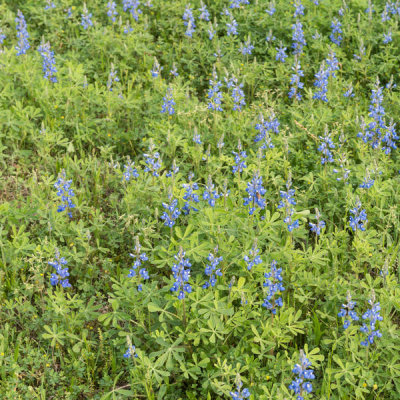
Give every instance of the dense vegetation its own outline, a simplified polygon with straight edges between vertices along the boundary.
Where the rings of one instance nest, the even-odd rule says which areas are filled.
[[[0,399],[272,399],[400,399],[400,337],[399,236],[400,170],[396,126],[400,117],[399,72],[400,35],[398,30],[400,3],[394,1],[284,0],[123,1],[29,0],[2,0],[0,12]]]

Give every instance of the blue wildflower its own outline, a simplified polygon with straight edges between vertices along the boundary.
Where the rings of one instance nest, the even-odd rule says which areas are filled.
[[[247,269],[250,271],[255,265],[258,265],[262,263],[261,257],[258,255],[259,251],[259,250],[257,246],[257,240],[255,240],[253,245],[251,249],[249,250],[249,254],[244,256],[244,258],[243,258],[247,265]]]
[[[161,160],[160,155],[159,153],[154,151],[155,147],[153,143],[151,142],[148,149],[149,150],[149,154],[143,154],[145,161],[146,166],[144,170],[145,172],[149,172],[150,173],[155,177],[159,177],[159,172],[158,172],[161,167]]]
[[[218,249],[218,245],[214,250],[214,252],[209,254],[208,258],[207,258],[210,263],[206,265],[205,271],[205,275],[208,277],[208,281],[205,282],[202,287],[205,289],[209,288],[210,286],[213,287],[215,286],[217,280],[217,276],[222,276],[222,272],[221,271],[218,267],[223,258],[222,256],[218,257],[217,258]]]
[[[136,168],[134,166],[135,163],[131,161],[129,157],[128,156],[127,162],[128,163],[124,165],[124,169],[123,176],[122,180],[126,180],[124,181],[129,182],[132,178],[135,179],[138,177],[139,177],[139,175]]]
[[[169,203],[167,203],[163,202],[162,205],[165,210],[161,216],[161,219],[164,220],[164,225],[171,228],[175,225],[176,222],[175,222],[181,213],[178,207],[178,201],[177,199],[173,199],[172,194],[173,193],[169,193],[168,197],[169,201]]]
[[[304,400],[303,394],[307,393],[310,394],[313,389],[312,384],[308,381],[315,379],[314,370],[309,368],[313,365],[305,355],[303,350],[300,350],[300,364],[296,364],[292,371],[297,376],[288,387],[289,389],[294,391],[297,400]]]
[[[176,165],[176,163],[175,158],[172,163],[171,170],[170,170],[166,173],[166,177],[172,177],[173,182],[175,177],[175,176],[179,171],[179,166]]]
[[[175,113],[174,106],[176,104],[173,98],[173,94],[172,89],[171,87],[168,87],[166,95],[163,98],[163,103],[161,113],[169,113],[167,114],[172,115]]]
[[[321,215],[318,209],[316,207],[316,215],[317,223],[309,223],[310,229],[311,227],[311,232],[315,233],[318,237],[320,235],[321,231],[325,226],[325,221],[321,220]]]
[[[24,54],[26,54],[27,51],[30,47],[29,40],[28,42],[29,34],[27,28],[26,22],[24,16],[20,10],[18,10],[17,17],[15,18],[17,33],[18,42],[16,47],[15,47],[17,51],[17,56]]]
[[[190,173],[188,177],[189,183],[182,184],[182,186],[185,190],[185,195],[184,193],[183,199],[185,200],[185,204],[182,210],[186,216],[187,215],[189,214],[191,210],[195,211],[199,211],[195,207],[191,206],[189,202],[199,203],[199,196],[196,192],[199,188],[198,184],[197,183],[192,181],[194,177],[194,173]]]
[[[110,92],[111,91],[113,90],[112,85],[113,87],[113,83],[115,83],[119,82],[119,79],[117,75],[118,70],[115,70],[114,65],[115,64],[111,63],[111,71],[110,71],[107,83],[107,88]]]
[[[299,228],[299,220],[293,221],[292,217],[295,211],[293,207],[296,203],[294,196],[295,192],[295,189],[290,189],[292,183],[289,175],[286,185],[287,191],[280,191],[280,195],[282,199],[278,205],[278,209],[284,209],[285,215],[284,221],[287,225],[288,231],[292,233],[293,229]]]
[[[0,45],[3,44],[4,40],[6,39],[6,35],[4,34],[2,29],[0,27]]]
[[[257,172],[255,172],[251,181],[247,183],[246,193],[247,192],[249,197],[244,198],[244,206],[250,205],[249,210],[249,215],[252,215],[256,209],[256,205],[261,209],[265,209],[265,199],[261,196],[265,196],[266,190],[262,184],[262,178],[257,170]]]
[[[193,17],[193,8],[192,8],[188,5],[187,5],[183,14],[182,19],[184,20],[184,24],[187,28],[187,29],[185,33],[186,36],[192,37],[196,27],[194,15]]]
[[[190,270],[191,264],[189,258],[185,258],[185,253],[181,247],[178,253],[174,257],[176,261],[172,267],[173,276],[175,280],[173,285],[170,290],[173,292],[178,292],[178,299],[181,300],[185,298],[185,293],[191,293],[192,289],[190,284],[188,283],[190,276]]]
[[[243,5],[247,5],[250,4],[249,1],[250,0],[230,0],[230,6],[229,6],[231,9],[236,8],[240,8],[242,4]]]
[[[230,22],[226,23],[227,31],[227,35],[229,36],[233,35],[237,35],[238,34],[237,29],[238,24],[237,23],[235,19],[231,16]]]
[[[282,47],[278,48],[275,49],[277,50],[276,59],[278,61],[282,61],[280,62],[284,63],[287,57],[286,50],[288,48],[280,46]]]
[[[351,324],[352,321],[358,321],[359,319],[357,313],[354,309],[356,305],[356,302],[352,301],[350,291],[348,291],[347,294],[347,304],[342,304],[342,306],[338,314],[339,317],[344,318],[343,328],[346,330]]]
[[[72,180],[66,180],[66,174],[64,168],[59,174],[57,180],[54,185],[55,188],[58,189],[57,194],[61,199],[61,203],[58,207],[57,212],[62,212],[68,209],[68,210],[75,208],[75,204],[72,203],[72,199],[75,195],[73,189],[71,189]],[[71,219],[72,217],[72,213],[69,211],[68,214]]]
[[[342,95],[347,98],[352,97],[356,96],[355,95],[353,92],[353,87],[351,83],[350,84],[347,88],[344,94]]]
[[[56,6],[52,0],[46,0],[46,4],[47,3],[44,9],[47,10],[56,8]]]
[[[107,16],[112,20],[110,21],[114,22],[116,21],[116,17],[118,14],[118,12],[116,10],[116,5],[115,1],[109,1],[107,4]]]
[[[55,261],[49,261],[48,264],[52,266],[56,271],[56,273],[51,274],[50,282],[52,286],[59,284],[64,288],[72,287],[68,278],[69,274],[68,267],[63,267],[68,263],[64,257],[60,257],[60,253],[57,248],[55,251]]]
[[[208,105],[208,109],[220,111],[223,111],[221,105],[223,97],[222,93],[220,91],[221,86],[222,88],[222,84],[218,79],[218,77],[216,72],[214,68],[213,75],[213,79],[209,80],[210,87],[207,93],[207,94],[209,101]]]
[[[218,24],[215,22],[214,26],[210,21],[208,32],[209,36],[209,40],[212,40],[214,37],[216,33],[216,28],[217,30]]]
[[[240,44],[239,52],[243,55],[251,55],[254,48],[254,46],[251,42],[251,40],[249,36],[247,40],[247,41],[243,43]]]
[[[341,28],[341,24],[339,20],[336,18],[335,17],[331,24],[332,31],[330,36],[329,37],[332,42],[338,46],[340,46],[341,45],[342,37],[341,35],[343,32]]]
[[[54,52],[50,50],[50,44],[48,41],[47,43],[43,43],[39,46],[38,51],[42,57],[43,61],[42,68],[44,73],[44,77],[54,83],[56,83],[57,79],[55,75],[57,72],[57,70],[55,66],[56,63],[54,57]]]
[[[272,111],[269,116],[267,121],[261,113],[259,116],[259,123],[255,125],[255,129],[259,132],[254,140],[255,143],[259,142],[268,137],[268,132],[273,132],[277,134],[279,133],[279,129],[280,123],[276,116],[276,114]]]
[[[212,181],[211,176],[208,176],[207,185],[206,183],[205,189],[203,193],[203,200],[207,200],[208,204],[212,207],[216,206],[215,205],[215,200],[221,197],[221,193],[220,195],[216,189],[215,191],[215,186]]]
[[[172,69],[170,70],[170,74],[176,77],[180,75],[179,74],[177,71],[177,68],[174,62],[172,65]]]
[[[291,81],[291,85],[292,85],[288,94],[289,99],[294,98],[299,101],[302,99],[302,95],[299,91],[304,88],[304,83],[300,81],[301,77],[305,76],[303,71],[302,71],[299,59],[298,60],[296,56],[294,67],[293,65],[292,69],[294,72],[294,74],[292,74]]]
[[[365,322],[360,329],[361,332],[367,334],[367,338],[365,340],[361,341],[361,345],[366,347],[374,343],[374,339],[382,337],[382,335],[376,327],[377,322],[383,320],[383,318],[380,314],[381,307],[379,302],[375,302],[376,300],[374,291],[372,291],[372,295],[368,302],[370,304],[371,308],[366,311],[362,316],[362,320],[369,320],[368,326]]]
[[[130,25],[129,19],[124,26],[123,31],[124,34],[128,34],[132,32],[133,30],[133,29]]]
[[[124,12],[129,11],[134,19],[136,20],[134,21],[138,21],[140,13],[141,14],[142,14],[142,10],[139,8],[140,4],[140,1],[138,0],[123,0],[123,10]]]
[[[161,75],[161,71],[163,70],[163,67],[161,67],[157,59],[158,58],[154,58],[153,69],[151,71],[152,77],[155,78]]]
[[[93,23],[91,19],[92,17],[92,13],[89,13],[88,9],[87,8],[86,3],[84,3],[83,8],[83,12],[81,15],[81,24],[82,26],[85,30],[89,28],[89,26],[93,26]]]
[[[273,1],[269,3],[269,8],[265,9],[265,12],[270,16],[274,15],[276,11],[275,2],[276,1]]]
[[[202,143],[201,139],[201,135],[198,132],[196,127],[194,130],[193,138],[193,142],[196,144],[201,145]]]
[[[335,144],[333,142],[331,138],[331,135],[326,128],[324,136],[319,136],[321,143],[317,150],[322,153],[321,158],[321,164],[323,165],[326,163],[330,163],[334,162],[333,156],[331,151],[329,150],[335,148]]]
[[[241,111],[241,110],[246,104],[244,92],[242,88],[243,88],[243,83],[238,84],[238,80],[234,75],[229,79],[225,78],[225,80],[228,89],[231,89],[231,95],[234,103],[233,110],[236,111]]]
[[[130,343],[127,350],[124,354],[123,357],[126,358],[130,358],[132,357],[137,358],[138,356],[136,352],[136,347]]]
[[[240,376],[238,373],[235,381],[236,387],[236,391],[232,391],[230,392],[231,400],[243,400],[249,398],[251,394],[248,388],[242,388],[243,384],[240,378]],[[243,299],[242,302],[243,304]]]
[[[366,229],[365,228],[364,224],[368,222],[367,217],[366,211],[365,209],[361,209],[362,205],[359,199],[357,199],[356,202],[354,209],[350,209],[350,213],[354,216],[350,216],[349,220],[350,226],[355,233],[358,230],[364,231]]]
[[[298,19],[295,24],[292,25],[293,34],[292,37],[293,42],[292,45],[293,50],[293,54],[298,55],[302,53],[303,49],[303,47],[307,44],[304,36],[303,29],[301,22]]]
[[[200,14],[198,18],[200,19],[198,20],[210,21],[210,15],[206,5],[205,5],[202,0],[200,3],[201,7],[199,8]]]
[[[390,29],[386,35],[384,32],[383,37],[383,42],[384,44],[388,44],[388,43],[392,42],[392,33]]]
[[[242,146],[240,140],[239,140],[237,148],[239,152],[235,152],[233,151],[232,153],[234,156],[235,165],[232,167],[232,171],[235,175],[238,171],[239,174],[247,167],[245,161],[247,157],[247,156],[246,152],[242,150]]]
[[[326,95],[328,91],[328,86],[329,70],[325,68],[325,62],[323,62],[318,73],[314,75],[316,79],[313,85],[320,89],[318,91],[314,93],[313,98],[314,99],[318,99],[328,103],[328,99]]]
[[[275,315],[277,310],[276,307],[283,307],[283,301],[281,297],[275,297],[280,295],[285,289],[281,282],[282,282],[282,268],[277,268],[277,263],[274,259],[271,264],[270,272],[264,273],[265,281],[262,285],[268,289],[267,296],[264,300],[262,306],[270,310]]]
[[[304,7],[300,0],[295,0],[293,4],[294,8],[295,6],[294,18],[296,18],[301,15],[304,15]]]
[[[141,281],[142,279],[145,280],[149,279],[149,274],[146,268],[142,267],[143,262],[148,260],[147,254],[141,251],[141,246],[138,237],[135,237],[135,252],[129,254],[134,260],[132,267],[129,271],[128,278],[138,276],[139,280],[139,283],[137,288],[140,293],[143,288]],[[139,272],[136,271],[139,269]]]

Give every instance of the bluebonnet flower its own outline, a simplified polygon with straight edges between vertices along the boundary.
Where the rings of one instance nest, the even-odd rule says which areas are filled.
[[[51,274],[50,282],[52,286],[59,284],[64,288],[72,287],[68,278],[69,274],[68,267],[63,268],[67,263],[65,258],[60,256],[60,252],[57,248],[55,251],[55,261],[49,261],[48,264],[52,266],[56,271],[56,273]]]
[[[18,9],[17,17],[15,18],[17,33],[18,42],[16,47],[15,47],[17,51],[17,56],[24,54],[26,54],[27,51],[30,47],[29,40],[28,42],[29,34],[27,28],[26,22],[23,13],[19,10]]]
[[[171,228],[175,225],[175,222],[181,213],[178,207],[178,201],[177,199],[173,199],[171,191],[168,196],[169,202],[170,203],[167,203],[163,202],[162,205],[165,210],[162,215],[160,219],[164,220],[164,225]]]
[[[209,36],[209,40],[212,40],[214,37],[216,33],[216,29],[218,26],[219,25],[215,22],[214,26],[210,21],[208,32]]]
[[[231,95],[234,103],[233,110],[236,111],[241,111],[242,107],[246,105],[244,92],[242,88],[243,88],[243,83],[238,84],[238,80],[234,75],[229,79],[225,78],[225,80],[228,89],[231,89]]]
[[[83,12],[81,15],[81,24],[82,26],[85,30],[89,28],[89,26],[93,26],[93,23],[91,19],[92,17],[92,13],[89,13],[85,2],[83,5]]]
[[[200,14],[198,18],[200,19],[198,20],[210,21],[210,15],[206,5],[205,5],[202,0],[200,3],[201,7],[199,8]]]
[[[278,205],[278,209],[284,209],[285,215],[284,221],[287,225],[288,231],[292,233],[293,229],[299,228],[299,220],[293,221],[292,217],[295,211],[293,207],[296,203],[294,196],[295,192],[295,189],[290,189],[292,183],[290,174],[287,181],[286,186],[287,191],[280,191],[280,195],[282,199]]]
[[[242,388],[243,384],[240,378],[240,374],[237,374],[235,382],[236,386],[236,391],[232,391],[230,392],[231,400],[243,400],[249,398],[251,394],[248,388]]]
[[[276,38],[274,35],[273,37],[272,30],[270,29],[267,35],[265,41],[266,39],[267,44],[268,43],[272,42],[276,40]]]
[[[254,174],[251,181],[247,183],[246,191],[249,197],[244,198],[244,206],[250,205],[249,208],[249,215],[252,215],[256,209],[256,205],[261,209],[265,209],[265,199],[261,196],[265,196],[266,190],[262,184],[262,178],[257,170]]]
[[[190,270],[191,264],[189,258],[185,258],[185,253],[181,247],[178,253],[174,257],[176,261],[172,267],[173,276],[175,280],[173,285],[170,290],[173,292],[178,292],[178,299],[181,300],[185,298],[185,293],[191,293],[192,289],[190,284],[188,283],[190,276]]]
[[[309,223],[310,229],[311,227],[311,232],[315,233],[318,237],[320,235],[321,231],[321,229],[325,227],[325,221],[321,220],[321,215],[318,209],[316,207],[316,215],[317,223]]]
[[[246,5],[250,4],[249,1],[250,0],[230,0],[230,7],[231,9],[236,8],[240,8],[241,4]]]
[[[228,181],[229,180],[225,179],[223,185],[221,197],[222,196],[224,200],[224,207],[226,207],[226,200],[230,194],[230,190],[228,188]]]
[[[356,302],[352,301],[350,291],[348,291],[347,294],[347,304],[342,304],[341,308],[338,314],[339,317],[344,318],[343,328],[346,330],[350,326],[352,321],[358,321],[359,319],[357,313],[354,309],[356,305]]]
[[[220,48],[219,44],[218,43],[216,51],[213,55],[215,56],[213,57],[219,58],[219,59],[223,57],[223,55]]]
[[[365,13],[370,14],[374,13],[375,12],[374,8],[374,4],[372,4],[371,0],[368,0],[368,6],[365,10]]]
[[[183,199],[185,200],[185,204],[182,210],[186,216],[187,215],[189,214],[191,210],[195,211],[199,211],[195,207],[191,206],[189,202],[199,203],[199,196],[196,192],[199,188],[198,184],[197,183],[192,181],[194,177],[194,173],[189,173],[188,179],[189,183],[182,184],[182,186],[185,190],[185,195],[184,193]]]
[[[327,129],[326,128],[324,136],[319,136],[321,143],[317,150],[322,153],[321,158],[321,164],[323,165],[326,163],[330,163],[334,162],[333,156],[331,151],[329,150],[335,148],[335,144],[333,142],[331,138],[331,134],[329,133]]]
[[[331,77],[332,76],[334,79],[336,76],[335,71],[339,70],[339,62],[336,56],[336,53],[332,50],[331,49],[326,60],[327,69]]]
[[[350,209],[350,213],[354,216],[350,216],[349,220],[350,226],[355,233],[358,230],[364,231],[366,229],[365,228],[364,224],[368,222],[367,217],[366,211],[365,209],[361,209],[362,205],[359,199],[357,199],[356,202],[354,209]]]
[[[71,189],[72,180],[66,180],[66,174],[64,168],[59,174],[57,180],[54,185],[55,188],[58,189],[57,194],[61,199],[61,203],[58,207],[57,212],[62,212],[68,209],[69,210],[75,208],[75,204],[72,203],[72,199],[75,195],[73,189]],[[69,217],[72,218],[72,214],[70,210],[68,213]]]
[[[72,11],[72,7],[70,7],[66,9],[63,11],[67,12],[67,18],[71,18],[73,14]]]
[[[222,93],[220,91],[222,84],[218,79],[217,73],[216,72],[214,68],[213,75],[213,79],[209,80],[210,87],[207,93],[207,94],[209,101],[208,105],[208,109],[220,111],[223,111],[221,105],[223,97]]]
[[[374,179],[371,179],[368,169],[367,172],[366,176],[365,176],[363,181],[359,186],[360,188],[367,189],[371,188],[374,184]]]
[[[185,33],[186,36],[192,37],[196,27],[194,15],[193,17],[193,8],[192,8],[188,5],[187,5],[183,14],[182,19],[184,20],[184,24],[187,28],[187,29]]]
[[[355,95],[353,92],[353,87],[351,83],[350,84],[347,88],[344,94],[342,95],[347,98],[352,97],[356,96]]]
[[[295,395],[297,395],[296,400],[304,400],[304,395],[311,393],[313,389],[312,384],[308,381],[315,379],[314,370],[309,368],[313,365],[305,355],[303,350],[300,350],[300,364],[296,364],[292,372],[297,376],[288,387],[289,389],[294,391]]]
[[[304,83],[300,81],[301,77],[305,76],[303,71],[302,71],[299,59],[298,60],[296,56],[294,67],[293,65],[292,69],[294,72],[294,74],[292,74],[291,81],[291,85],[292,85],[288,94],[289,99],[294,98],[299,101],[302,99],[302,95],[299,91],[304,88]]]
[[[161,167],[161,160],[160,155],[158,152],[154,152],[155,148],[155,147],[151,140],[148,150],[149,150],[149,154],[143,154],[143,155],[145,159],[146,166],[144,170],[145,172],[149,172],[150,173],[155,177],[159,177],[159,173],[158,171]]]
[[[281,297],[275,297],[285,290],[284,286],[282,284],[282,268],[277,268],[277,263],[274,259],[271,264],[270,272],[264,273],[265,281],[262,285],[268,289],[267,296],[264,300],[262,306],[270,310],[275,315],[277,310],[276,307],[283,307],[283,301]]]
[[[376,327],[377,322],[383,320],[383,318],[380,314],[381,307],[379,302],[375,302],[376,300],[374,291],[372,291],[372,295],[368,302],[370,304],[371,308],[366,311],[362,316],[362,320],[369,320],[368,326],[365,322],[361,328],[360,326],[360,331],[368,335],[365,340],[361,341],[361,345],[366,347],[374,343],[375,337],[379,339],[382,335]]]
[[[237,29],[238,24],[237,23],[235,19],[231,16],[230,22],[226,23],[227,31],[227,35],[229,36],[233,35],[237,35],[238,34]]]
[[[166,177],[172,177],[172,180],[174,180],[175,176],[179,171],[179,166],[176,165],[176,163],[175,158],[172,163],[171,170],[170,170],[166,173]]]
[[[174,62],[172,65],[172,69],[170,70],[170,74],[176,77],[180,75],[179,74],[177,71],[177,68]]]
[[[193,142],[198,145],[202,145],[201,136],[198,132],[196,127],[194,130],[193,138]]]
[[[221,194],[218,194],[218,192],[215,188],[215,186],[212,181],[211,177],[209,174],[205,189],[203,193],[203,200],[207,200],[209,205],[212,207],[216,206],[215,205],[215,200],[221,197]]]
[[[229,9],[225,7],[224,7],[222,12],[220,14],[224,16],[232,17],[232,15]]]
[[[217,257],[218,249],[218,245],[214,250],[214,252],[209,254],[208,258],[207,258],[210,263],[206,265],[205,271],[205,275],[208,277],[208,281],[205,282],[202,287],[205,289],[209,288],[210,286],[213,287],[215,286],[217,279],[218,276],[222,276],[222,272],[218,266],[223,259],[223,256]]]
[[[54,53],[50,48],[50,44],[49,42],[45,43],[41,42],[43,43],[38,47],[38,51],[42,57],[43,60],[42,67],[44,73],[44,77],[54,83],[56,83],[57,79],[55,75],[57,72],[57,70],[55,66],[56,63],[54,57]]]
[[[143,288],[141,281],[141,279],[145,280],[149,279],[149,274],[146,268],[142,267],[143,262],[148,260],[147,254],[141,251],[141,246],[138,237],[135,237],[135,252],[129,254],[134,260],[132,267],[129,271],[128,278],[138,276],[139,280],[139,283],[137,288],[140,293]],[[139,269],[139,272],[136,271]]]
[[[360,41],[359,50],[359,55],[355,54],[353,54],[354,59],[358,61],[361,61],[364,55],[365,55],[366,49],[363,43],[363,42],[362,38]]]
[[[381,141],[382,145],[382,149],[385,153],[387,156],[393,150],[391,149],[396,149],[397,147],[396,141],[400,138],[396,132],[395,130],[396,124],[391,120],[390,124],[386,126],[386,130],[383,136]]]
[[[46,4],[47,3],[44,9],[47,10],[56,8],[56,6],[52,0],[46,0]]]
[[[389,258],[385,259],[384,265],[380,272],[380,276],[382,277],[385,282],[387,277],[389,273]]]
[[[318,99],[328,103],[328,99],[326,95],[328,91],[328,86],[329,70],[325,68],[325,62],[323,62],[318,73],[314,75],[316,79],[313,85],[320,89],[318,91],[314,93],[313,98],[314,99]]]
[[[221,152],[223,147],[224,147],[225,143],[224,142],[224,135],[223,132],[217,144],[217,149],[218,147],[219,152]]]
[[[392,33],[390,29],[387,34],[383,34],[383,42],[384,44],[388,44],[388,43],[392,42]]]
[[[118,72],[115,68],[113,63],[111,63],[111,71],[110,71],[107,83],[107,88],[110,92],[111,91],[113,90],[112,85],[113,87],[113,83],[115,83],[119,82],[119,77],[118,79],[117,72]]]
[[[275,49],[277,50],[276,59],[278,61],[282,61],[280,62],[284,63],[287,57],[286,50],[288,48],[280,46],[282,47],[278,48]]]
[[[3,31],[0,27],[0,44],[3,44],[4,40],[5,40],[6,36],[3,32]]]
[[[124,12],[129,11],[134,19],[136,20],[134,21],[138,21],[140,13],[141,14],[142,14],[142,10],[140,8],[139,10],[140,2],[139,0],[123,0],[123,10]]]
[[[232,154],[234,155],[235,160],[235,164],[232,168],[232,171],[235,175],[238,171],[239,175],[243,170],[243,169],[247,167],[246,164],[245,160],[247,156],[246,152],[242,150],[242,146],[240,140],[239,140],[237,148],[239,152],[234,152],[233,150]]]
[[[202,158],[202,161],[208,161],[211,156],[211,145],[209,144],[206,151],[205,152]]]
[[[155,78],[161,75],[161,71],[163,70],[163,67],[161,67],[157,59],[158,58],[154,58],[153,69],[151,71],[152,77]]]
[[[134,345],[130,344],[128,347],[127,351],[125,352],[123,356],[124,358],[128,358],[132,357],[137,358],[138,356],[136,352],[136,347]]]
[[[173,94],[172,89],[171,87],[168,87],[166,95],[163,98],[164,104],[163,102],[161,113],[169,113],[167,114],[172,115],[175,113],[174,106],[176,104],[173,98]]]
[[[293,4],[294,8],[295,6],[294,18],[296,18],[301,15],[304,15],[304,7],[300,0],[295,0]]]
[[[257,240],[255,240],[253,245],[251,249],[249,250],[249,254],[244,256],[244,261],[246,262],[247,268],[250,272],[255,265],[258,265],[262,263],[261,257],[259,255],[259,251],[260,251],[257,246]]]
[[[313,33],[312,38],[314,40],[318,40],[322,38],[320,37],[322,37],[320,33],[316,30],[314,34]]]
[[[295,24],[292,25],[293,34],[292,37],[293,42],[292,45],[293,50],[294,48],[293,54],[301,54],[303,50],[303,47],[307,44],[304,36],[303,29],[301,22],[297,20]]]
[[[133,30],[133,29],[130,25],[129,19],[124,26],[123,31],[124,34],[128,34],[132,32]]]
[[[250,37],[248,37],[247,41],[243,43],[240,44],[239,52],[243,55],[251,55],[254,48],[254,46],[251,42]]]
[[[107,16],[112,20],[110,21],[114,22],[116,21],[116,17],[118,14],[118,12],[116,10],[116,5],[115,1],[109,1],[107,4]]]
[[[332,31],[330,36],[329,37],[332,42],[338,46],[340,46],[341,45],[342,37],[341,35],[343,32],[341,28],[341,24],[339,20],[336,18],[334,18],[331,24]]]
[[[275,2],[276,1],[273,1],[269,3],[269,8],[268,8],[264,11],[270,16],[274,15],[276,11]]]
[[[140,176],[139,175],[136,168],[134,166],[134,162],[131,161],[129,157],[128,156],[127,162],[124,166],[123,178],[121,179],[127,182],[129,182],[132,178],[135,179]]]
[[[255,129],[259,132],[254,140],[256,143],[263,140],[263,139],[268,137],[268,132],[273,132],[277,134],[279,133],[279,129],[280,123],[276,116],[275,112],[272,111],[269,116],[267,121],[261,113],[259,116],[259,123],[255,125]]]

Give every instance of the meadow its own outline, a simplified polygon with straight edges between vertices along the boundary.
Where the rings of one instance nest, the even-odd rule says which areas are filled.
[[[398,147],[400,42],[400,1],[278,0],[114,0],[3,0],[0,5],[0,400],[142,399],[159,400],[305,400],[400,399],[400,234],[400,160]]]

